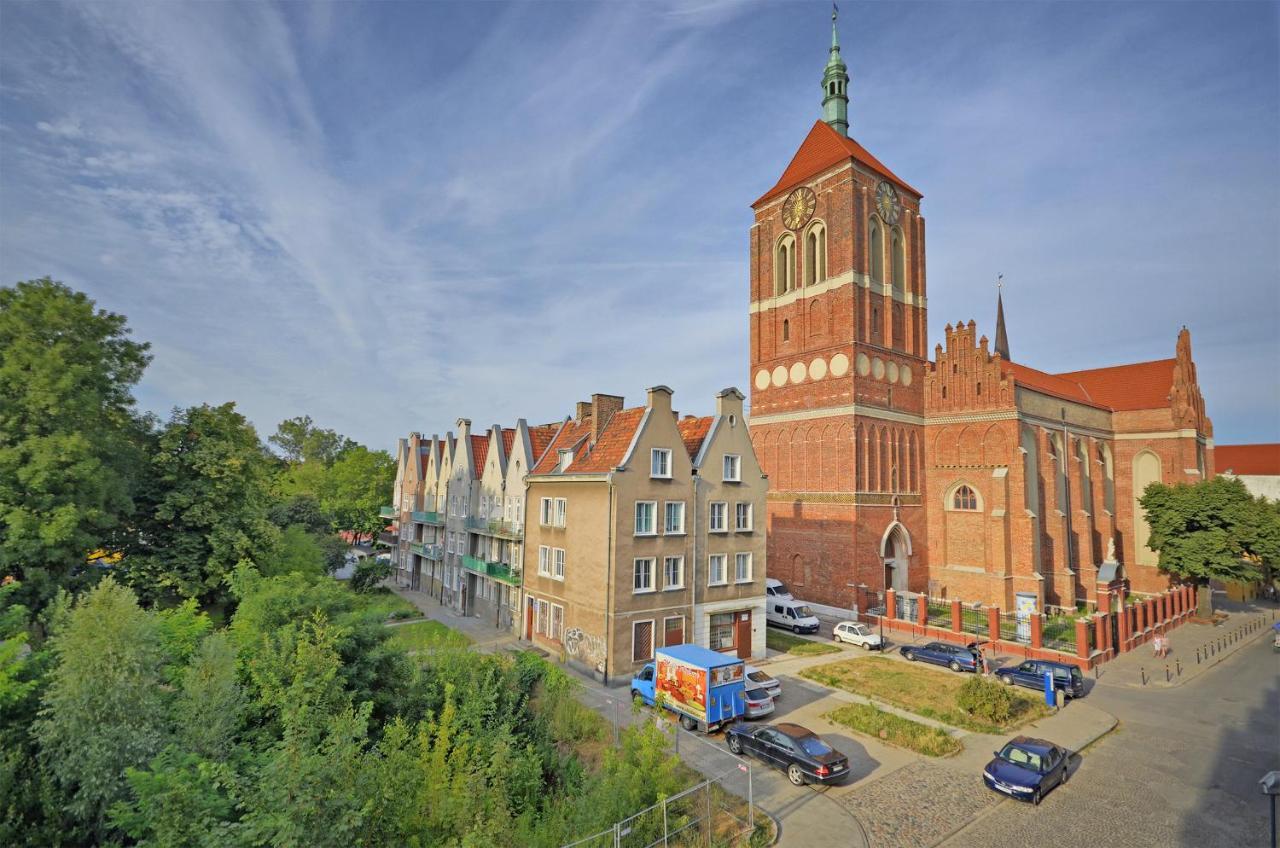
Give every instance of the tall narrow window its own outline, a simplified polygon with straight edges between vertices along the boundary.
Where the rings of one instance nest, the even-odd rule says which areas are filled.
[[[869,243],[870,257],[869,265],[871,280],[878,283],[883,282],[884,274],[884,248],[883,235],[877,221],[873,220],[871,224]]]
[[[785,234],[778,243],[775,260],[775,294],[779,295],[787,293],[795,288],[795,239],[791,234]]]
[[[893,287],[899,291],[905,291],[905,255],[902,234],[895,230],[892,239],[892,255]]]
[[[805,247],[805,285],[811,285],[817,281],[817,253],[818,235],[816,229],[811,229],[808,234]]]
[[[789,341],[790,332],[789,331],[789,319],[784,319],[782,326],[782,341]]]

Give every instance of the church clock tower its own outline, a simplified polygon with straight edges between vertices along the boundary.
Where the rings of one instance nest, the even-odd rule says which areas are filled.
[[[756,216],[750,235],[750,343],[751,431],[756,453],[770,478],[768,510],[768,570],[805,599],[834,606],[866,608],[883,588],[926,592],[926,538],[923,503],[923,385],[926,366],[925,223],[920,213],[921,194],[848,135],[848,73],[840,52],[833,13],[832,49],[823,76],[823,120],[816,121],[777,183],[752,205]]]

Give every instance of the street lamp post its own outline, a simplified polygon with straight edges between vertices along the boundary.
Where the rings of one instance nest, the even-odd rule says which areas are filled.
[[[1280,793],[1280,771],[1271,771],[1259,781],[1263,793],[1269,796],[1270,800],[1271,835],[1271,848],[1277,848],[1276,796]]]

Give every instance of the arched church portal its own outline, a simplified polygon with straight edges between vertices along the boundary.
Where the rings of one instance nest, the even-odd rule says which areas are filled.
[[[911,553],[911,542],[909,533],[901,523],[896,521],[887,528],[882,540],[881,553],[885,568],[885,585],[897,592],[904,592],[908,590],[909,564]]]

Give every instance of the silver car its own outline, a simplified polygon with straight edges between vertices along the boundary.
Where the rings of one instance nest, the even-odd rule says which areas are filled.
[[[753,684],[758,687],[764,689],[774,700],[781,699],[781,682],[756,666],[746,665],[745,674],[749,686]]]
[[[763,717],[775,712],[773,699],[766,690],[759,688],[747,688],[744,693],[745,699],[745,718],[752,719]]]

